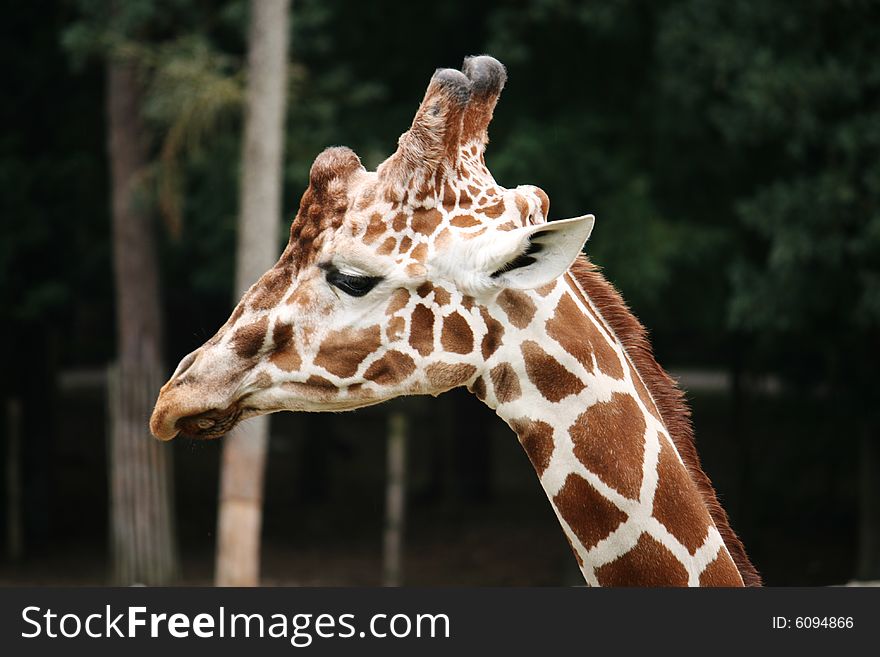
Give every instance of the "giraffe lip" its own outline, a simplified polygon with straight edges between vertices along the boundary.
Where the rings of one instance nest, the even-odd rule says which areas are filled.
[[[178,420],[175,425],[181,436],[193,439],[205,440],[218,438],[229,432],[237,423],[246,409],[236,403],[225,409],[212,409],[199,414],[185,417]]]

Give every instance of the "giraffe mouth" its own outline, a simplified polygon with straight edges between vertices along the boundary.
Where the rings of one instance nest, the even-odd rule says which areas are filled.
[[[182,437],[200,440],[207,440],[219,438],[230,431],[252,409],[242,407],[237,404],[233,405],[225,409],[214,409],[195,415],[182,418],[177,421],[176,425]]]

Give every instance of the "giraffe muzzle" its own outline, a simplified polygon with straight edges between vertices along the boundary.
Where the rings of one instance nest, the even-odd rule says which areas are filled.
[[[195,415],[181,418],[174,424],[183,437],[202,440],[218,438],[227,433],[237,424],[243,412],[237,403],[225,409],[214,409]]]

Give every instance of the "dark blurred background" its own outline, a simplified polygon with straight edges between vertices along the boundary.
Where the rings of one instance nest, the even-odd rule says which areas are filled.
[[[296,0],[292,2],[283,204],[287,231],[316,153],[332,143],[351,146],[372,169],[393,151],[436,67],[458,67],[466,54],[490,53],[508,66],[509,79],[492,123],[487,163],[501,185],[536,184],[549,193],[553,218],[593,212],[598,220],[587,250],[649,328],[658,360],[680,378],[693,407],[698,451],[756,566],[770,585],[835,584],[880,578],[878,543],[880,441],[876,374],[880,339],[880,3],[866,0],[732,0],[435,2]],[[20,525],[16,554],[0,551],[0,583],[103,583],[108,577],[107,367],[116,357],[104,56],[111,42],[142,62],[144,130],[150,145],[144,185],[157,239],[166,370],[215,332],[232,308],[248,4],[241,0],[136,0],[125,3],[124,21],[111,20],[107,1],[58,0],[7,4],[0,22],[4,101],[0,105],[0,288],[3,334],[1,398],[4,404],[0,526]],[[572,581],[573,558],[525,455],[506,425],[461,390],[439,398],[398,402],[410,421],[404,572],[406,584],[560,584]],[[378,584],[381,576],[387,410],[382,406],[344,415],[277,415],[272,418],[265,492],[262,579],[267,584]],[[182,583],[208,582],[212,578],[221,443],[174,442],[174,494]]]

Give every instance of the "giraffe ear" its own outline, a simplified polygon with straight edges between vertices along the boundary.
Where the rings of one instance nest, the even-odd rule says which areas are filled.
[[[571,265],[582,250],[591,233],[595,220],[593,214],[579,217],[519,228],[500,235],[495,235],[487,257],[489,277],[496,286],[519,289],[531,289],[547,284],[562,275]]]

